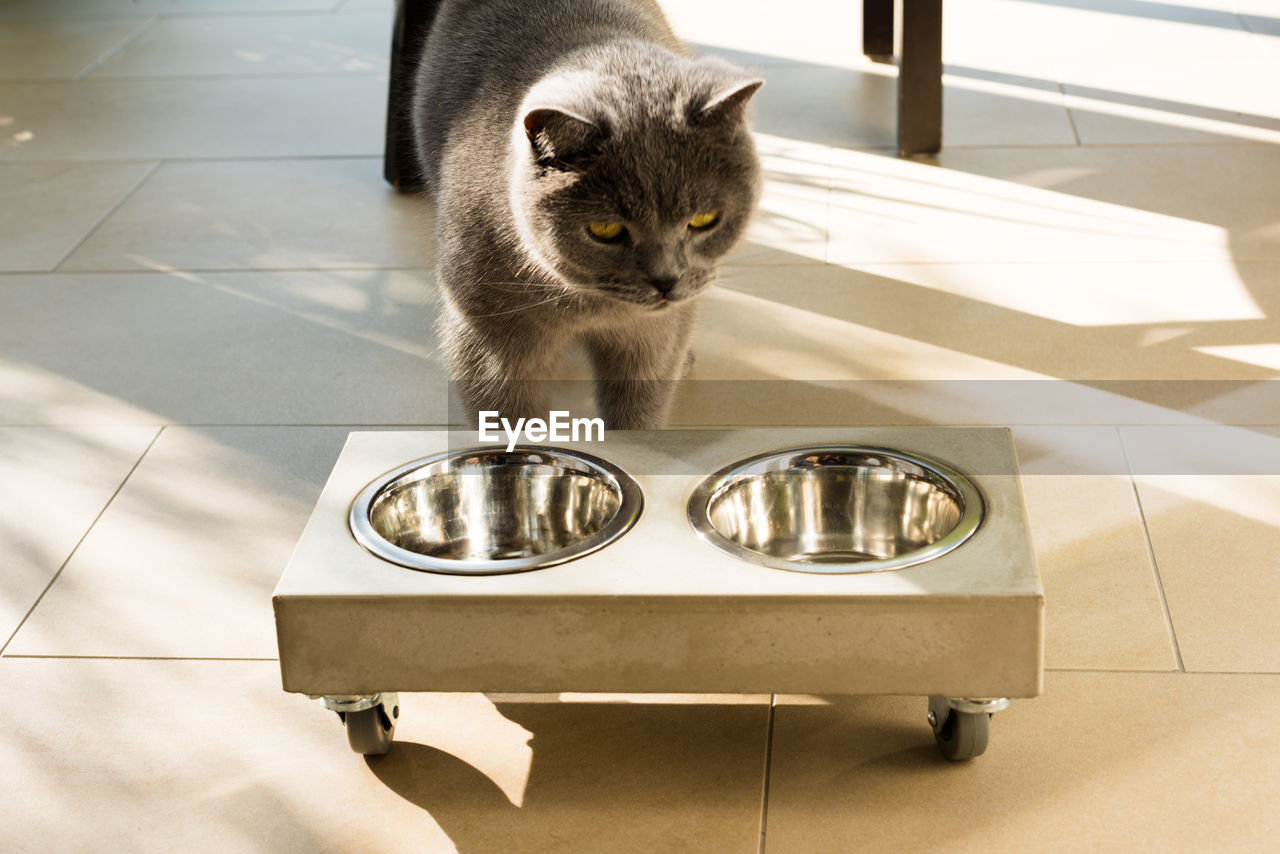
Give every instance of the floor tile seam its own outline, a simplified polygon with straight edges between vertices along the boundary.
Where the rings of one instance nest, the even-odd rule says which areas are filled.
[[[949,148],[1028,148],[1067,147],[1083,149],[1110,149],[1147,148],[1157,149],[1174,148],[1242,148],[1275,147],[1275,142],[1251,139],[1223,139],[1219,140],[1191,140],[1162,142],[1146,141],[1123,142],[1119,141],[1097,142],[1082,141],[1079,146],[1068,146],[1055,144],[1025,145],[965,146],[954,145]],[[1280,130],[1276,130],[1276,134],[1280,134]]]
[[[308,267],[261,267],[245,268],[241,267],[213,268],[182,266],[167,267],[163,269],[153,267],[80,269],[72,267],[60,267],[53,270],[34,271],[38,273],[97,275],[121,274],[136,275],[149,273],[170,274],[188,273],[193,274],[252,273],[299,273],[378,272],[420,271],[428,274],[432,269],[418,266],[401,267],[376,265],[364,266],[345,265],[338,267],[312,266]]]
[[[20,16],[0,19],[0,28],[13,23],[108,21],[127,21],[153,17],[162,19],[169,18],[233,18],[237,17],[254,18],[277,16],[302,17],[327,17],[349,0],[337,0],[337,6],[328,8],[304,9],[253,9],[220,11],[198,10],[174,10],[153,12],[96,10],[85,12],[78,9],[66,10],[56,14],[44,16]],[[372,9],[356,11],[366,14],[380,14],[389,15],[393,9]]]
[[[1044,673],[1080,673],[1103,674],[1131,675],[1148,674],[1183,675],[1185,671],[1175,669],[1161,668],[1148,669],[1142,668],[1112,668],[1090,667],[1044,667]]]
[[[816,259],[808,263],[789,262],[776,264],[735,262],[726,264],[720,269],[747,270],[812,269],[819,266],[841,267],[853,272],[874,268],[905,267],[927,267],[1022,266],[1039,267],[1058,266],[1167,265],[1175,263],[1179,266],[1245,263],[1280,264],[1279,257],[1196,259],[1173,263],[1165,259],[1131,259],[1112,261],[871,261],[846,260],[826,262]],[[52,274],[79,275],[203,273],[288,273],[325,272],[412,271],[432,272],[435,268],[421,265],[390,265],[386,264],[323,266],[263,267],[219,267],[177,266],[162,270],[151,267],[104,267],[92,269],[61,268],[64,258],[55,269],[0,270],[0,276]],[[1265,319],[1258,318],[1243,322],[1259,324]]]
[[[0,277],[11,276],[39,276],[43,275],[74,276],[86,275],[139,277],[144,276],[169,276],[188,273],[227,274],[233,273],[282,274],[290,273],[387,272],[415,272],[432,273],[435,268],[419,266],[344,266],[340,267],[227,267],[223,268],[177,267],[158,269],[153,267],[133,269],[112,268],[88,269],[21,270],[0,271]]]
[[[166,428],[162,425],[156,431],[150,441],[137,458],[129,470],[80,537],[13,630],[0,646],[0,655],[4,655],[10,644],[14,640],[69,564],[90,534],[95,528],[154,446]]]
[[[1164,676],[1225,676],[1229,677],[1238,676],[1275,676],[1280,677],[1280,670],[1210,670],[1192,669],[1180,670],[1158,669],[1130,669],[1086,668],[1055,667],[1045,669],[1045,673],[1084,673],[1100,675],[1141,675]]]
[[[353,422],[349,420],[298,423],[284,422],[189,422],[171,421],[162,423],[156,422],[95,420],[91,421],[56,421],[33,423],[7,423],[0,421],[0,429],[103,428],[140,427],[199,429],[245,428],[280,429],[303,428],[347,428],[370,429],[374,428],[404,430],[447,430],[462,431],[469,428],[445,422]]]
[[[158,430],[164,427],[173,426],[181,426],[169,421],[139,421],[94,419],[82,421],[15,422],[11,423],[0,421],[0,429],[23,429],[108,428],[121,428],[125,427],[138,428],[148,427]]]
[[[817,264],[855,270],[871,266],[954,266],[958,267],[995,266],[1057,266],[1062,267],[1081,266],[1161,264],[1170,265],[1256,263],[1274,263],[1280,260],[1280,255],[1238,256],[1227,250],[1221,257],[1203,257],[1178,260],[1166,257],[1080,258],[1058,258],[1031,261],[988,258],[969,258],[953,260],[916,260],[886,261],[880,258],[868,259],[836,255],[833,259],[825,262],[818,260]],[[798,267],[811,267],[815,264],[787,263],[752,263],[743,261],[727,265],[739,268],[756,267],[762,268],[791,266]]]
[[[749,423],[719,423],[669,424],[665,430],[734,430],[784,428],[823,430],[864,430],[890,428],[997,429],[1015,428],[1088,429],[1125,427],[1179,429],[1202,429],[1206,426],[1214,427],[1279,429],[1280,422],[1249,424],[1125,424],[1103,423],[1097,424],[1050,422],[895,422],[860,424],[803,424],[753,422]],[[144,421],[94,419],[85,421],[0,422],[0,429],[42,429],[84,427],[144,427],[205,429],[228,428],[330,428],[337,427],[421,430],[451,430],[464,431],[470,429],[450,422],[362,422],[345,419],[328,422],[188,421]],[[1063,471],[1059,472],[1023,472],[1024,476],[1046,477],[1059,476],[1131,476],[1128,471]],[[689,380],[689,382],[738,382],[734,380]]]
[[[43,661],[233,661],[278,662],[280,658],[268,658],[245,656],[94,656],[70,654],[46,653],[5,653],[3,657],[6,661],[19,658],[36,659]]]
[[[360,78],[386,76],[387,70],[361,70],[355,71],[262,72],[252,73],[226,72],[178,74],[103,74],[86,77],[77,77],[72,80],[58,78],[35,80],[30,82],[74,82],[79,83],[100,81],[105,82],[180,82],[266,80],[277,79],[304,79],[341,77]]]
[[[159,17],[165,19],[217,18],[235,18],[240,17],[254,19],[268,17],[305,17],[326,18],[341,10],[346,4],[347,0],[337,0],[337,5],[326,8],[320,7],[312,9],[255,9],[216,11],[204,10],[194,10],[188,11],[174,10],[154,13]],[[385,9],[369,8],[349,10],[347,14],[381,15],[390,18],[394,11],[392,8]]]
[[[203,156],[181,156],[100,158],[0,159],[0,166],[44,165],[49,166],[72,165],[110,165],[154,163],[160,161],[170,164],[264,162],[296,161],[301,162],[332,160],[382,160],[383,154],[368,153],[364,154],[310,154]]]
[[[1275,143],[1246,139],[1219,139],[1215,140],[1193,140],[1158,142],[1146,141],[1124,142],[1118,141],[1075,144],[1071,143],[1029,143],[971,144],[945,143],[938,154],[920,157],[927,161],[945,157],[949,150],[1060,149],[1072,151],[1083,149],[1174,148],[1207,148],[1272,147]],[[882,145],[846,147],[832,144],[833,150],[862,153],[872,151],[895,152],[894,148]],[[896,158],[910,161],[917,158]],[[939,163],[945,169],[949,167],[944,163]]]
[[[980,144],[950,143],[944,146],[942,153],[945,157],[946,151],[969,151],[993,149],[998,150],[1032,150],[1036,149],[1061,148],[1081,149],[1099,147],[1122,147],[1109,143],[1103,145],[1081,142],[1072,145],[1056,143],[1017,143],[995,144]],[[1243,140],[1242,144],[1261,146],[1275,144],[1261,141]],[[1074,119],[1069,115],[1073,131],[1075,131]],[[1159,147],[1164,144],[1155,144],[1151,147]],[[1146,142],[1139,145],[1153,145]],[[1177,145],[1182,143],[1169,143],[1169,145]],[[938,164],[945,168],[947,164]]]
[[[1123,429],[1119,425],[1115,428],[1127,470],[1147,549],[1147,553],[1150,560],[1164,614],[1167,632],[1172,645],[1179,672],[1187,672],[1173,620],[1163,579],[1160,570],[1136,477],[1134,473],[1132,460],[1125,441]]]
[[[1129,260],[1112,262],[1104,261],[1042,261],[1028,262],[1006,261],[911,262],[883,261],[867,262],[852,260],[826,262],[816,259],[809,263],[750,263],[736,262],[724,265],[721,269],[748,270],[813,269],[820,266],[842,267],[854,273],[867,268],[882,268],[903,266],[920,267],[1030,266],[1034,267],[1098,265],[1150,265],[1175,263],[1179,266],[1233,264],[1238,262],[1273,264],[1280,263],[1280,257],[1249,258],[1197,259],[1184,262],[1170,262],[1166,260]],[[419,265],[387,265],[383,264],[355,265],[348,264],[340,266],[247,267],[215,267],[177,266],[161,270],[151,267],[105,267],[94,269],[79,269],[65,268],[0,271],[0,275],[69,274],[103,275],[110,274],[233,273],[270,273],[412,271],[432,272],[435,268]],[[1256,318],[1245,321],[1232,321],[1259,325],[1267,319]]]
[[[100,230],[102,226],[124,206],[160,169],[164,163],[163,159],[155,162],[143,177],[96,222],[88,231],[48,272],[56,272],[89,240]]]
[[[144,34],[153,28],[159,20],[157,16],[153,15],[144,19],[135,29],[116,44],[103,52],[96,58],[83,68],[72,78],[73,82],[79,80],[135,42]]]
[[[159,17],[166,19],[218,18],[258,18],[284,16],[289,17],[327,17],[333,15],[336,9],[332,8],[298,9],[269,9],[214,11],[169,11],[157,13]],[[393,10],[368,9],[370,10],[356,10],[347,14],[378,14],[390,17]]]
[[[773,746],[776,715],[777,693],[771,693],[766,732],[765,758],[762,783],[761,808],[759,827],[759,833],[758,854],[765,854],[766,849],[767,827]]]
[[[886,261],[882,260],[866,261],[853,260],[818,262],[823,266],[841,267],[851,272],[857,272],[866,268],[910,267],[1017,266],[1035,267],[1056,266],[1067,267],[1090,266],[1130,266],[1158,264],[1168,266],[1217,265],[1241,263],[1280,263],[1280,254],[1273,256],[1242,257],[1234,255],[1217,258],[1197,258],[1182,260],[1171,260],[1166,257],[1122,258],[1101,260],[1073,258],[1060,260],[1010,260],[1006,259],[990,260],[904,260]],[[736,268],[757,267],[810,269],[815,266],[814,262],[782,262],[774,264],[735,262],[725,262],[724,266]],[[1223,322],[1276,322],[1270,318],[1250,318],[1246,321],[1218,321]]]
[[[430,430],[463,430],[457,425],[453,425],[446,422],[354,422],[345,420],[340,421],[317,423],[271,423],[227,422],[191,423],[179,422],[166,425],[175,428],[203,429],[210,428],[253,428],[276,429],[303,428],[375,428],[413,429]]]
[[[977,151],[993,151],[1027,149],[1062,149],[1066,150],[1147,148],[1154,149],[1186,148],[1191,149],[1228,149],[1273,147],[1272,143],[1248,140],[1219,141],[1152,143],[1086,143],[1080,146],[1059,144],[1007,145],[972,145],[950,144],[943,149],[943,156],[948,150]],[[160,159],[176,163],[199,162],[218,162],[349,159],[380,160],[384,156],[376,151],[320,154],[259,154],[215,156],[207,155],[167,155]],[[39,164],[152,162],[157,159],[148,157],[34,158],[0,157],[0,164]],[[883,146],[849,147],[831,146],[832,150],[863,154],[892,154],[894,149]],[[21,80],[0,80],[0,84],[14,85],[41,81]],[[938,164],[946,171],[983,176],[944,165]],[[796,159],[790,162],[805,163],[809,161]],[[767,155],[785,159],[786,155]]]
[[[902,427],[982,429],[1045,428],[1065,429],[1130,428],[1147,428],[1151,427],[1168,428],[1202,429],[1206,427],[1253,427],[1270,429],[1280,427],[1280,423],[1248,424],[1167,424],[1163,423],[1141,424],[1038,422],[966,422],[960,421],[946,422],[896,421],[855,424],[792,423],[759,422],[671,425],[666,429],[741,429],[764,428],[825,429],[873,429]],[[1126,471],[1098,472],[1107,476],[1131,476],[1131,472]],[[738,380],[691,380],[687,382],[739,382]],[[224,426],[218,423],[198,426]],[[740,382],[760,382],[754,379]],[[771,383],[778,380],[764,380]]]
[[[149,17],[154,17],[164,20],[173,19],[228,18],[301,17],[326,17],[335,13],[335,8],[319,8],[312,9],[253,9],[218,11],[202,10],[181,11],[173,10],[152,13],[96,11],[89,13],[72,12],[44,17],[21,17],[7,18],[0,22],[0,28],[6,23],[25,23],[41,21],[71,21],[75,22],[91,20],[106,21],[124,21]],[[390,15],[391,10],[368,9],[350,13]]]
[[[359,71],[324,71],[239,73],[233,72],[195,74],[110,74],[82,77],[34,77],[30,78],[16,77],[0,78],[0,84],[8,86],[52,86],[85,88],[86,84],[103,83],[139,83],[253,81],[277,79],[300,79],[346,77],[353,78],[386,77],[389,73],[385,70],[363,70]]]

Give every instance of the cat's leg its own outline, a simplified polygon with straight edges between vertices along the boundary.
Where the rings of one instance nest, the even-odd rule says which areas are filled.
[[[688,365],[690,338],[695,318],[694,306],[687,305],[670,308],[664,316],[643,319],[628,327],[598,331],[585,336],[584,340],[594,368],[596,403],[607,429],[659,429],[665,425],[673,399],[677,382]]]
[[[553,375],[568,345],[513,330],[510,322],[504,325],[484,318],[470,317],[447,304],[437,323],[438,336],[452,382],[467,421],[473,427],[477,426],[479,411],[492,411],[514,422],[518,418],[546,417],[549,410],[547,380]]]

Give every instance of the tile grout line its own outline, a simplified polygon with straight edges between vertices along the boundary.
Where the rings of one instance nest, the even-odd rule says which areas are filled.
[[[75,75],[71,80],[79,81],[94,70],[132,44],[144,34],[153,28],[158,22],[158,16],[150,16],[143,21],[140,26],[118,43],[104,52]]]
[[[359,422],[345,421],[321,423],[311,422],[171,422],[160,425],[125,421],[113,422],[52,422],[0,423],[0,428],[19,428],[24,429],[43,428],[90,427],[106,426],[111,427],[164,427],[203,429],[210,428],[270,428],[386,428],[390,430],[408,429],[464,432],[471,431],[467,426],[443,422]],[[723,425],[709,425],[672,429],[730,429]]]
[[[0,656],[4,656],[5,652],[9,646],[61,575],[81,546],[123,489],[160,437],[166,428],[161,426],[130,469],[71,550],[18,624],[0,647]]]
[[[1063,673],[1084,673],[1100,675],[1167,675],[1246,676],[1280,676],[1280,671],[1274,670],[1173,670],[1117,669],[1082,668],[1064,667],[1046,667],[1044,672]]]
[[[135,12],[72,13],[58,16],[60,20],[82,21],[87,20],[119,20],[124,21],[146,17],[155,17],[161,20],[224,19],[245,18],[251,19],[277,17],[301,17],[324,18],[333,15],[334,8],[312,8],[249,9],[216,11],[204,10],[193,10],[189,11],[173,10],[156,12],[150,14]],[[357,10],[347,14],[388,15],[391,10],[373,8],[366,10]],[[15,18],[10,20],[18,21],[34,19]]]
[[[866,261],[858,260],[824,261],[766,264],[725,264],[716,282],[727,288],[734,280],[723,275],[727,270],[737,275],[783,269],[816,269],[822,267],[840,267],[848,272],[880,274],[881,268],[898,267],[987,267],[1010,266],[1048,267],[1089,266],[1209,265],[1220,266],[1228,264],[1247,263],[1272,265],[1280,262],[1280,258],[1261,257],[1216,258],[1188,259],[1174,262],[1156,258],[1120,259],[1112,261],[1080,260],[1041,261],[1035,262],[989,260],[935,261]],[[0,277],[42,275],[56,273],[106,275],[134,275],[141,274],[170,275],[174,273],[311,273],[403,271],[418,272],[434,272],[434,267],[419,265],[371,265],[361,266],[242,267],[178,267],[161,269],[153,267],[83,269],[69,270],[25,269],[0,270]],[[1266,317],[1242,320],[1209,321],[1238,327],[1242,325],[1264,326],[1270,322]],[[1066,382],[1122,382],[1104,377],[1084,377],[1059,380]],[[176,165],[192,161],[165,160],[163,165]],[[1167,380],[1144,379],[1132,382],[1162,382]]]
[[[1074,116],[1067,100],[1068,97],[1064,86],[1061,82],[1057,82],[1058,89],[1062,96],[1063,107],[1066,112],[1075,140],[1076,147],[1083,147],[1083,145],[1078,129],[1074,120]]]
[[[232,656],[36,656],[26,653],[10,654],[4,658],[37,658],[48,662],[50,658],[56,661],[280,661],[280,658],[252,658]]]
[[[95,223],[92,227],[48,272],[52,273],[61,272],[60,268],[104,225],[107,220],[123,207],[125,203],[133,197],[144,184],[148,182],[165,163],[163,159],[155,162],[145,175],[114,205]]]
[[[356,160],[381,161],[384,155],[363,153],[340,153],[336,154],[273,154],[216,156],[184,155],[158,157],[94,157],[82,159],[78,158],[48,158],[0,159],[0,165],[100,165],[149,164],[162,160],[169,164],[240,163],[291,161],[306,162],[332,160]],[[6,83],[0,79],[0,84]]]
[[[0,270],[0,277],[10,277],[57,274],[92,275],[172,275],[178,273],[201,273],[214,274],[237,273],[272,274],[291,273],[390,272],[414,272],[433,273],[435,268],[420,266],[372,266],[313,267],[236,267],[222,268],[188,267],[159,268],[153,267],[82,269],[28,269]],[[782,270],[839,267],[847,272],[879,274],[878,267],[987,267],[1025,265],[1021,262],[975,261],[937,262],[930,261],[904,262],[816,261],[809,263],[744,265],[732,264],[721,268],[721,275],[715,280],[718,285],[732,290],[733,279],[722,275],[727,270],[738,274]],[[1024,264],[1032,267],[1084,266],[1106,264],[1113,266],[1127,265],[1140,266],[1172,263],[1158,260],[1128,260],[1112,262],[1078,261],[1032,262]],[[1222,265],[1237,262],[1275,265],[1280,259],[1253,258],[1176,261],[1179,265]],[[1236,326],[1249,325],[1264,327],[1272,321],[1265,318],[1219,322]],[[1120,382],[1104,378],[1087,377],[1060,381],[1067,382]],[[1151,382],[1169,380],[1135,380]]]
[[[970,145],[952,144],[947,147],[952,151],[981,152],[1032,149],[1040,150],[1081,148],[1093,150],[1128,149],[1265,149],[1272,143],[1247,140],[1211,140],[1206,141],[1158,142],[1101,142],[1084,145],[1075,143]],[[223,162],[296,160],[301,161],[341,159],[362,160],[382,160],[383,154],[366,152],[320,154],[250,154],[215,156],[211,155],[170,155],[162,159],[174,163],[199,162],[219,163]],[[94,163],[109,164],[154,162],[156,158],[138,157],[100,157],[85,158],[0,158],[0,164],[79,164]],[[881,146],[855,146],[849,147],[827,146],[833,151],[873,155],[893,155],[893,149]],[[50,80],[0,79],[1,85],[36,84],[55,82],[72,83],[70,79]],[[112,80],[143,80],[148,78],[121,78]],[[782,155],[768,155],[784,159],[792,159]],[[971,174],[959,169],[951,169],[964,174]],[[806,162],[798,159],[794,162]]]
[[[0,271],[0,276],[10,275],[15,276],[47,275],[53,273],[71,275],[122,275],[135,276],[141,274],[170,275],[185,273],[227,274],[232,273],[274,274],[279,273],[331,273],[354,272],[416,272],[432,273],[434,268],[426,267],[348,267],[261,267],[257,268],[247,267],[224,268],[178,267],[161,269],[154,267],[139,268],[48,270],[16,271]],[[65,263],[66,257],[59,264]]]
[[[238,72],[171,74],[104,74],[90,78],[59,78],[9,79],[10,83],[68,83],[89,81],[140,83],[151,82],[209,82],[234,81],[324,79],[337,77],[354,78],[366,78],[387,77],[387,71],[370,70],[366,71],[315,71],[293,72]]]
[[[1165,588],[1160,571],[1132,464],[1121,427],[1115,428],[1118,437],[1143,531],[1148,553],[1155,577],[1165,617],[1167,630],[1172,643],[1179,672],[1183,673],[1187,672],[1174,626]]]
[[[771,772],[772,749],[774,732],[776,703],[777,694],[771,694],[766,739],[766,750],[765,763],[762,787],[762,800],[758,854],[765,854],[768,808]]]

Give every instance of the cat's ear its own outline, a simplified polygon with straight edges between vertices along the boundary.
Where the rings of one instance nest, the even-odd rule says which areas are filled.
[[[697,120],[703,125],[718,124],[736,124],[741,122],[745,116],[748,101],[765,81],[759,78],[738,80],[712,93],[711,97],[697,111]]]
[[[522,120],[525,134],[539,162],[550,163],[555,161],[568,162],[592,151],[602,136],[600,128],[586,118],[560,108],[535,108],[528,111]]]

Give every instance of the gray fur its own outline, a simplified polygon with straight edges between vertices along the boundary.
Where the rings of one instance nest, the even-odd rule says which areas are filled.
[[[497,410],[507,417],[545,416],[548,406],[542,382],[553,375],[569,346],[581,341],[593,362],[597,404],[610,429],[657,428],[666,421],[673,385],[685,368],[698,297],[715,279],[717,262],[740,237],[759,197],[760,168],[745,121],[746,102],[761,82],[724,62],[689,59],[653,0],[443,0],[432,26],[415,86],[413,130],[426,184],[437,200],[443,309],[438,330],[455,386],[473,423],[478,410]],[[603,243],[588,234],[588,221],[622,221],[628,232],[619,242]],[[722,212],[716,225],[702,232],[687,227],[691,216],[714,209]]]

